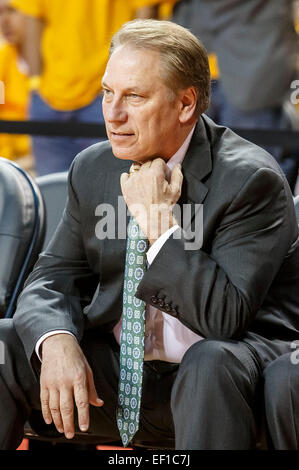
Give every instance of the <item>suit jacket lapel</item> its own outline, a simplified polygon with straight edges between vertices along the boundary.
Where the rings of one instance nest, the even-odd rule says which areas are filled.
[[[106,182],[104,190],[104,199],[105,203],[110,205],[114,209],[115,215],[113,222],[115,225],[115,238],[111,240],[107,239],[104,240],[102,258],[102,272],[108,273],[108,277],[113,277],[117,272],[121,272],[125,262],[126,240],[126,229],[129,219],[127,212],[127,208],[122,195],[120,184],[120,177],[122,173],[129,172],[129,169],[132,163],[131,161],[125,161],[118,169],[107,173],[106,176]]]
[[[124,272],[126,249],[126,226],[128,221],[126,214],[126,206],[124,202],[125,210],[121,215],[121,221],[118,220],[118,216],[119,196],[122,196],[120,184],[120,175],[124,172],[128,172],[132,161],[121,162],[118,168],[106,172],[104,185],[101,189],[102,193],[101,199],[107,204],[112,214],[114,209],[115,216],[112,221],[115,225],[115,237],[111,239],[106,237],[101,242],[99,246],[101,253],[101,263],[99,284],[91,303],[84,311],[88,316],[88,321],[90,325],[94,326],[98,324],[98,318],[101,317],[101,323],[107,324],[107,328],[110,332],[114,326],[118,321],[122,312],[122,299],[124,276]],[[118,237],[119,228],[124,232],[124,236]],[[111,158],[116,158],[114,157],[111,152]],[[125,227],[121,227],[123,223]],[[124,218],[127,221],[123,222]]]
[[[181,196],[179,202],[182,211],[184,203],[190,205],[191,214],[190,223],[183,229],[191,229],[196,214],[200,209],[198,205],[202,204],[208,192],[209,188],[203,183],[204,179],[212,170],[212,160],[210,144],[203,117],[201,117],[197,124],[188,150],[182,165],[182,170],[184,178],[183,183]]]

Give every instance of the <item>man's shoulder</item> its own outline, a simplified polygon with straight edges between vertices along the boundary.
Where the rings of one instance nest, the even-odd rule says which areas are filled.
[[[253,197],[264,197],[267,188],[278,192],[282,189],[290,205],[292,201],[291,193],[285,175],[277,162],[267,151],[251,142],[239,136],[229,128],[222,126],[217,126],[214,122],[209,119],[204,118],[207,135],[207,139],[210,147],[211,171],[205,182],[209,190],[209,197],[219,201],[222,204],[229,206],[246,187],[250,193],[254,191]]]
[[[104,162],[109,163],[109,161],[113,156],[110,142],[108,141],[99,142],[88,147],[82,151],[75,157],[74,162],[74,166],[78,169],[84,165],[94,165],[99,163],[100,161],[104,163]]]
[[[220,172],[223,177],[226,173],[229,178],[246,179],[252,175],[257,171],[261,169],[267,169],[272,172],[276,173],[279,178],[285,179],[283,172],[274,157],[264,149],[257,145],[241,137],[228,127],[216,125],[212,120],[205,118],[205,122],[209,136],[213,163],[212,166],[215,173]]]

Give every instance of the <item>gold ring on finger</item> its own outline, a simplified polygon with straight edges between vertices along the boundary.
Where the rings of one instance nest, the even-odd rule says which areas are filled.
[[[129,173],[132,174],[140,170],[141,165],[137,163],[133,163],[130,168]]]

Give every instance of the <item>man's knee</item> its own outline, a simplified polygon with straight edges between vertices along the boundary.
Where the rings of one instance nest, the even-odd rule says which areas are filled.
[[[194,344],[186,351],[179,368],[173,393],[179,388],[182,383],[193,385],[205,391],[220,390],[224,387],[235,387],[247,393],[254,393],[260,383],[261,373],[255,357],[245,343],[229,340],[225,341],[223,340],[205,339]]]
[[[39,378],[37,373],[27,359],[23,345],[16,331],[13,320],[9,319],[0,319],[0,354],[2,350],[2,357],[0,357],[0,381],[2,381],[2,386],[8,388],[10,394],[18,403],[19,408],[23,407],[28,412],[29,408],[40,409],[40,402],[39,397],[40,393],[39,384]]]
[[[209,371],[213,374],[217,373],[217,371],[224,371],[225,369],[230,367],[230,364],[240,361],[241,355],[244,354],[239,343],[232,341],[224,341],[220,340],[206,339],[193,344],[186,352],[181,363],[181,368],[192,368],[190,369],[198,368],[201,370]]]
[[[18,337],[15,329],[14,324],[12,319],[1,319],[0,322],[0,365],[4,365],[8,354],[13,355],[17,345],[21,341]]]
[[[292,354],[287,354],[280,357],[269,364],[266,368],[264,372],[265,384],[265,392],[266,400],[270,399],[273,400],[276,396],[276,399],[283,400],[285,399],[285,396],[289,394],[291,388],[297,390],[299,389],[299,363],[292,361]]]
[[[181,398],[189,398],[191,393],[197,397],[205,407],[211,398],[218,399],[218,396],[223,395],[225,390],[227,397],[236,397],[236,393],[247,398],[250,403],[255,396],[260,382],[260,372],[252,353],[245,343],[234,341],[226,341],[209,339],[198,342],[192,345],[186,352],[179,367],[176,379],[172,390],[171,403],[173,414]]]

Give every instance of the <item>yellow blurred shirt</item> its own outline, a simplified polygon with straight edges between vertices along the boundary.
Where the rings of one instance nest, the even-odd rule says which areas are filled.
[[[11,0],[11,4],[26,14],[43,20],[45,24],[42,43],[43,70],[39,92],[48,104],[56,110],[67,111],[78,109],[91,103],[99,93],[101,88],[101,79],[104,73],[108,57],[110,41],[113,34],[120,28],[122,24],[134,18],[137,9],[144,6],[159,4],[160,0]]]
[[[28,78],[24,71],[20,70],[17,51],[15,47],[1,40],[0,45],[0,80],[4,85],[4,104],[0,104],[0,119],[5,120],[26,120],[27,116],[27,109],[29,92],[28,87]],[[0,134],[0,156],[10,159],[14,159],[26,155],[30,154],[30,139],[26,136],[21,136],[10,134]]]
[[[172,19],[171,18],[173,8],[175,4],[179,0],[164,0],[162,4],[159,7],[159,19],[166,20]]]

